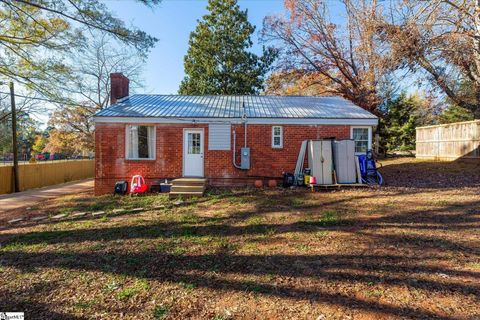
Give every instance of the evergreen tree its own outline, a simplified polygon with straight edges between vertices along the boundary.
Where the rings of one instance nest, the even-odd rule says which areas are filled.
[[[207,8],[209,13],[204,16],[190,36],[188,51],[184,59],[184,66],[186,75],[180,86],[179,94],[199,95],[208,94],[214,95],[219,94],[256,94],[263,88],[264,75],[268,72],[276,54],[272,48],[264,49],[263,55],[260,57],[248,51],[252,46],[251,36],[255,28],[247,19],[247,11],[242,11],[239,7],[236,0],[209,0]]]
[[[473,112],[465,108],[455,105],[451,105],[443,111],[438,117],[438,121],[440,124],[444,124],[457,122],[468,121],[473,120],[474,118]]]
[[[382,143],[382,147],[387,151],[409,151],[415,149],[415,136],[416,132],[415,127],[430,124],[432,120],[425,116],[425,109],[429,108],[427,101],[417,95],[411,95],[407,96],[403,91],[400,95],[392,99],[387,100],[383,111],[385,115],[381,120],[379,126],[379,131]]]

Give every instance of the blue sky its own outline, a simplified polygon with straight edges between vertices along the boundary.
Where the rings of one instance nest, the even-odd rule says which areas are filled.
[[[150,54],[144,71],[145,93],[172,94],[177,93],[180,83],[184,75],[183,60],[188,48],[189,33],[194,30],[197,24],[197,20],[207,13],[206,6],[207,0],[164,0],[158,5],[153,8],[146,7],[138,2],[125,0],[119,1],[110,0],[105,2],[118,18],[137,27],[160,40]],[[254,46],[251,51],[261,53],[261,46],[258,42],[258,34],[262,25],[263,18],[268,15],[283,12],[283,0],[239,0],[239,4],[242,9],[248,9],[248,20],[257,27],[253,38]]]

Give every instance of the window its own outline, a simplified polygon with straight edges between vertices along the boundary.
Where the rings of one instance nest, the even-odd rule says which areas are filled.
[[[371,149],[370,132],[371,128],[367,127],[359,127],[357,128],[353,127],[352,130],[351,134],[352,138],[355,142],[355,152],[358,153],[366,153],[368,149]]]
[[[282,148],[283,146],[283,130],[281,126],[273,126],[272,129],[272,148]]]
[[[139,125],[127,125],[126,130],[126,158],[134,160],[147,159],[155,159],[155,127],[151,126]]]
[[[188,154],[200,154],[201,152],[201,141],[200,143],[201,138],[201,134],[199,133],[188,133],[188,140],[187,138],[188,144]]]

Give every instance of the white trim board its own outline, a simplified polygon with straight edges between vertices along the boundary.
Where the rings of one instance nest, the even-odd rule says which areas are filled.
[[[162,124],[198,124],[221,123],[227,124],[244,123],[244,119],[238,118],[172,118],[150,117],[94,117],[94,121],[97,123],[140,123],[145,124],[149,123]],[[330,119],[324,118],[320,119],[312,118],[247,118],[246,120],[248,124],[276,124],[280,125],[284,124],[301,125],[333,125],[366,126],[374,126],[378,125],[378,118],[359,118],[353,119],[331,118]]]

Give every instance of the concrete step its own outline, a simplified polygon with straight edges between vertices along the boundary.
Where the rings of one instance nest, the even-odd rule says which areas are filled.
[[[176,198],[180,196],[185,197],[202,197],[204,193],[206,186],[206,179],[202,178],[181,178],[172,180],[172,186],[169,195],[170,198]]]
[[[181,197],[185,198],[196,197],[202,197],[203,195],[203,191],[199,192],[188,192],[184,191],[186,192],[170,192],[169,194],[169,198],[176,198]]]
[[[197,185],[204,186],[206,183],[206,179],[202,178],[181,178],[177,179],[174,179],[172,182],[172,186],[190,186]]]
[[[205,186],[203,185],[172,185],[170,193],[171,192],[202,192],[202,194],[205,190]]]

